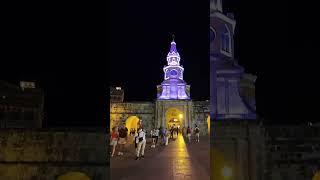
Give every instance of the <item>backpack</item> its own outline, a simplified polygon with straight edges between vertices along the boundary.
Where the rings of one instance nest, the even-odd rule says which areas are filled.
[[[199,128],[198,127],[195,129],[195,133],[199,133]]]
[[[127,133],[125,129],[123,128],[122,127],[119,131],[119,137],[121,138],[125,138],[127,135]]]
[[[191,129],[189,127],[187,130],[187,134],[190,134],[191,133]]]

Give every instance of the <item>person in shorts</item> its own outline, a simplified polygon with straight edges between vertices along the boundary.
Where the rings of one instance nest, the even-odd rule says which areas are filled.
[[[155,129],[154,134],[155,132],[155,139],[156,137],[155,145],[157,145],[159,137],[159,129]]]
[[[119,128],[119,139],[118,143],[119,145],[119,150],[118,154],[119,156],[123,155],[124,149],[125,149],[125,145],[127,140],[128,129],[123,125]]]
[[[196,137],[196,142],[199,142],[199,138],[200,130],[198,126],[196,125],[195,124],[195,129],[194,130]]]
[[[117,127],[113,127],[112,130],[110,140],[110,146],[112,146],[112,152],[111,157],[113,157],[116,149],[118,138],[118,134]]]
[[[169,142],[169,139],[170,133],[167,129],[166,132],[166,133],[165,137],[166,135],[165,140],[165,146],[167,146]]]
[[[152,139],[152,143],[151,148],[155,148],[155,144],[156,138],[155,133],[155,129],[152,129],[150,133]]]

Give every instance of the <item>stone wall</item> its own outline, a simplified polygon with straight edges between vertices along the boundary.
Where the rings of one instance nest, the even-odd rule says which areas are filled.
[[[153,127],[157,126],[155,114],[156,109],[155,103],[151,102],[126,102],[122,103],[110,103],[110,128],[118,125],[126,121],[129,117],[133,116],[137,116],[138,118],[143,120],[143,123],[147,131],[150,131]],[[192,129],[195,123],[199,126],[201,135],[208,135],[208,128],[207,119],[210,114],[210,101],[192,101],[192,121],[193,119]]]
[[[233,172],[233,176],[229,180],[244,180],[249,179],[256,180],[260,180],[264,179],[265,161],[266,163],[265,156],[265,130],[257,121],[231,120],[226,121],[216,121],[212,123],[212,127],[213,127],[211,140],[212,144],[212,148],[216,151],[220,153],[219,157],[217,155],[211,154],[213,158],[223,158],[219,164],[214,164],[213,167],[216,167],[215,172],[221,172],[225,165],[231,168]],[[219,179],[220,174],[216,174],[215,178]]]
[[[56,129],[27,130],[7,129],[2,129],[0,132],[0,179],[9,180],[55,180],[58,176],[70,171],[83,172],[91,178],[95,180],[105,180],[107,177],[107,145],[106,147],[107,134],[102,130],[91,130],[69,129],[64,129],[60,130]]]
[[[208,135],[208,126],[207,119],[209,115],[210,117],[210,102],[208,101],[193,101],[193,122],[199,126],[200,130],[200,134],[203,135]]]
[[[266,126],[267,136],[266,146],[267,152],[267,166],[266,179],[281,180],[287,179],[298,180],[307,180],[312,178],[316,170],[320,170],[320,126],[314,125],[306,125],[303,124],[299,125],[291,125],[279,126],[281,125]]]
[[[152,102],[127,102],[123,103],[111,103],[110,106],[110,128],[111,128],[120,124],[124,122],[131,116],[137,116],[138,118],[143,120],[144,127],[149,131],[155,124],[155,104]]]

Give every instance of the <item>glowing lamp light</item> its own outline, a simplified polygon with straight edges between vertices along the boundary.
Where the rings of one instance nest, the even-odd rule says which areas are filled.
[[[174,119],[174,122],[178,121],[176,120],[178,119]]]
[[[230,178],[232,175],[232,169],[230,167],[226,166],[224,166],[222,170],[222,174],[224,178]]]
[[[180,119],[184,117],[183,116],[182,114],[179,114],[179,117]]]
[[[116,90],[121,90],[121,87],[116,87]]]

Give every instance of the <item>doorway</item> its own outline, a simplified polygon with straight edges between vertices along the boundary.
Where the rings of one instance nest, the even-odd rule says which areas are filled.
[[[167,110],[165,115],[166,119],[166,127],[167,129],[171,129],[172,127],[177,128],[179,129],[177,130],[181,133],[184,128],[184,113],[182,111],[175,107],[172,107]]]

